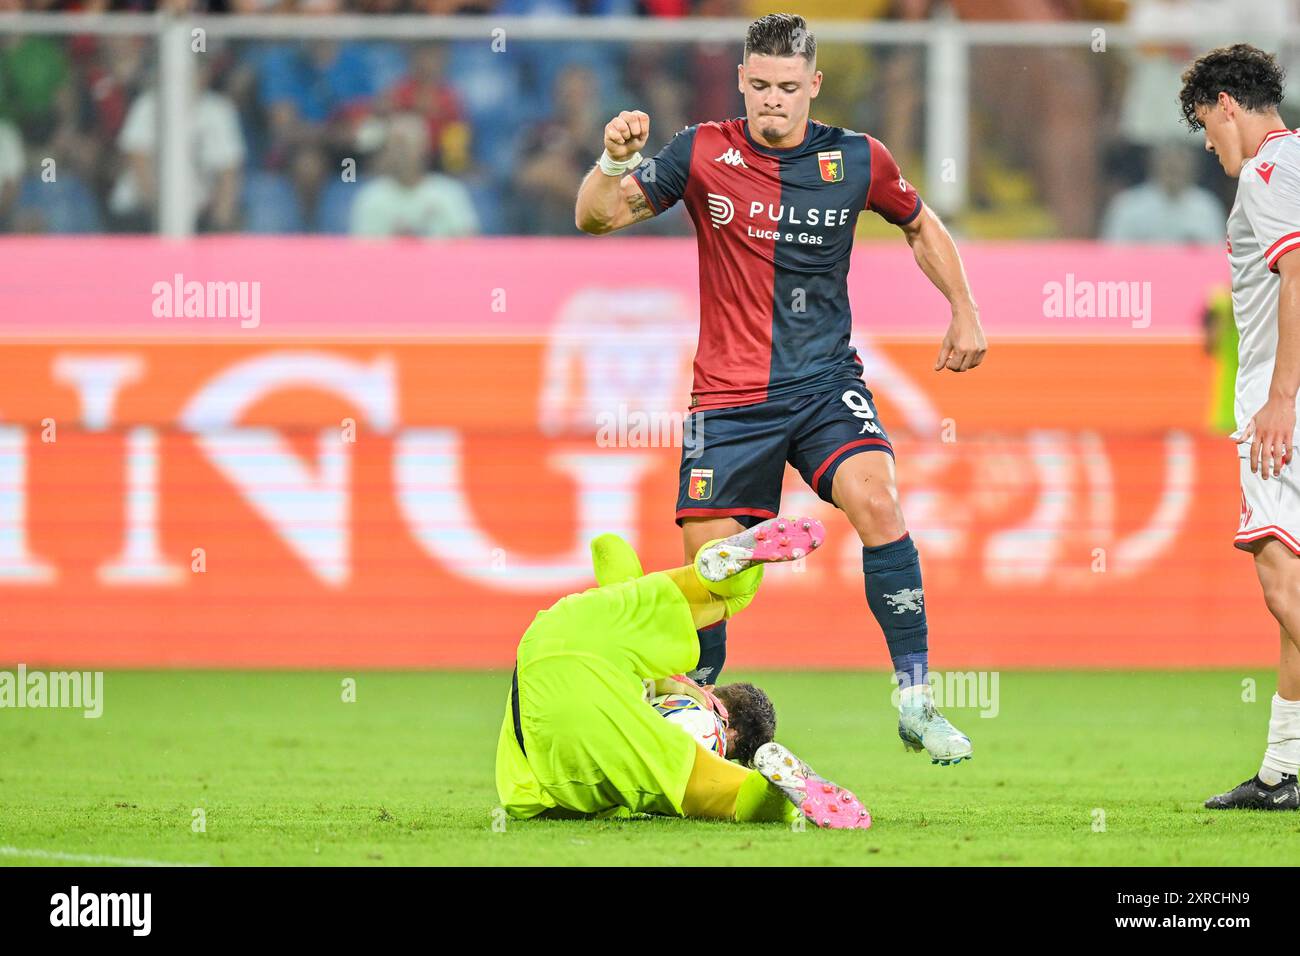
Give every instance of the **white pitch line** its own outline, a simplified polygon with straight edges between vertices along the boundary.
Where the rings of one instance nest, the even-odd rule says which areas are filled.
[[[161,867],[202,867],[208,865],[201,863],[190,863],[70,853],[30,848],[24,848],[9,846],[0,846],[0,857],[23,857],[66,862],[75,862],[116,866]]]

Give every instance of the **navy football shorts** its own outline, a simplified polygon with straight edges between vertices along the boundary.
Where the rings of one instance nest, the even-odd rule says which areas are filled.
[[[877,416],[872,394],[861,382],[849,382],[827,391],[736,407],[697,411],[690,416],[684,435],[676,516],[678,525],[685,518],[735,517],[745,527],[775,516],[779,509],[785,463],[792,464],[821,499],[831,502],[831,489],[835,471],[844,460],[858,453],[874,451],[894,452]]]

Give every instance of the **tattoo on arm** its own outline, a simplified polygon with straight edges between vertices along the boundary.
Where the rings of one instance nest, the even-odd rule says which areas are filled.
[[[627,198],[628,207],[631,214],[631,221],[635,223],[653,217],[654,211],[647,202],[645,197],[638,188],[634,193],[630,194]]]

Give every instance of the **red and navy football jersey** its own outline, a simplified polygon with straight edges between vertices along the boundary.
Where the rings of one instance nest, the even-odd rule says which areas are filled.
[[[860,379],[862,365],[850,343],[852,322],[846,282],[858,213],[868,208],[892,223],[903,225],[918,216],[923,204],[887,149],[868,135],[809,121],[803,142],[790,148],[771,148],[750,138],[745,118],[688,126],[632,174],[657,214],[683,199],[697,234],[701,302],[699,342],[694,367],[693,408],[731,407],[826,390],[841,382]]]

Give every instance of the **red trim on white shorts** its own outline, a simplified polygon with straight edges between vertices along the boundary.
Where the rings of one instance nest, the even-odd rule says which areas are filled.
[[[1296,554],[1300,556],[1300,541],[1283,529],[1277,526],[1270,525],[1261,528],[1240,532],[1234,537],[1234,545],[1248,543],[1268,537],[1275,537],[1282,543]]]

